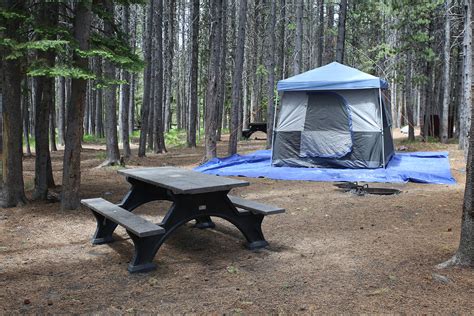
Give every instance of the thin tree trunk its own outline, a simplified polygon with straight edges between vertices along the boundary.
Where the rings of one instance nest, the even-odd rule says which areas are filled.
[[[445,5],[445,12],[444,35],[443,62],[443,98],[442,105],[441,124],[441,128],[440,139],[442,143],[447,143],[448,139],[449,110],[450,98],[450,44],[450,14],[451,0],[446,0]]]
[[[270,8],[270,13],[269,15],[270,19],[268,23],[267,30],[268,47],[267,48],[267,62],[268,84],[268,95],[267,118],[267,138],[266,147],[271,149],[272,143],[273,130],[274,108],[275,86],[275,62],[274,64],[275,56],[275,42],[276,12],[276,5],[275,1],[271,1]]]
[[[324,41],[324,0],[319,0],[319,15],[318,36],[318,50],[317,67],[321,67],[323,64]]]
[[[153,144],[155,153],[162,153],[166,152],[164,137],[163,110],[164,110],[163,89],[163,76],[164,72],[163,65],[163,19],[162,21],[163,13],[163,0],[156,0],[156,12],[154,25],[156,29],[155,35],[156,45],[156,70],[154,84],[155,82],[154,91],[154,128],[153,132],[154,144]]]
[[[141,113],[141,124],[140,128],[141,130],[139,144],[138,156],[143,158],[146,154],[147,138],[147,134],[149,130],[149,126],[150,106],[152,96],[151,93],[151,85],[152,63],[152,45],[153,39],[152,32],[153,26],[154,4],[154,0],[149,2],[147,17],[146,29],[144,33],[145,51],[145,60],[146,64],[144,74],[144,84],[143,99]]]
[[[25,76],[23,80],[23,89],[22,108],[23,126],[23,130],[24,140],[26,148],[26,156],[31,156],[30,137],[30,121],[29,104],[28,81]]]
[[[105,117],[106,154],[106,161],[101,164],[101,166],[107,166],[120,164],[120,154],[118,145],[117,124],[118,123],[116,110],[117,108],[116,84],[111,84],[104,89]],[[104,76],[109,79],[116,79],[116,70],[113,64],[109,60],[104,60]],[[113,23],[105,19],[104,24],[104,32],[109,38],[113,38],[114,28]],[[107,13],[108,13],[112,19],[114,15],[114,5],[111,0],[104,0],[104,7]]]
[[[220,141],[221,139],[222,125],[224,113],[226,96],[226,69],[227,47],[227,0],[223,0],[222,17],[221,43],[220,62],[220,77],[218,89],[218,107],[217,130],[217,140]]]
[[[222,26],[222,5],[223,0],[211,0],[210,9],[211,20],[210,23],[210,36],[209,40],[210,44],[209,63],[209,70],[206,97],[205,126],[205,140],[206,160],[209,160],[217,156],[217,126],[218,102],[218,80],[220,77],[219,61],[220,52],[222,48],[220,39]]]
[[[414,127],[415,123],[414,116],[414,108],[415,106],[413,98],[412,73],[412,53],[408,51],[407,55],[406,74],[405,90],[406,88],[406,111],[408,123],[408,141],[415,141]]]
[[[191,9],[191,17],[192,21],[191,32],[191,48],[190,65],[191,69],[190,74],[190,84],[189,107],[189,126],[187,143],[188,147],[196,147],[196,130],[198,111],[198,76],[199,68],[198,70],[199,56],[199,24],[200,16],[199,12],[200,0],[194,0]]]
[[[346,22],[347,4],[347,0],[341,0],[339,14],[338,29],[338,33],[336,51],[336,61],[343,64],[344,60],[345,40]]]
[[[293,67],[293,75],[299,74],[301,72],[302,58],[302,53],[303,31],[303,12],[304,0],[296,0],[296,24],[295,45],[295,49]]]
[[[236,46],[234,70],[232,82],[232,94],[231,117],[229,143],[228,154],[233,156],[237,151],[237,143],[241,128],[239,121],[239,116],[242,111],[242,85],[243,77],[242,79],[244,60],[244,54],[247,17],[247,0],[241,0],[240,3],[238,23],[237,42]]]
[[[121,86],[121,110],[120,112],[122,144],[123,148],[123,155],[125,158],[129,158],[131,154],[130,143],[129,117],[130,95],[130,88],[131,78],[130,74],[127,70],[123,70],[122,74],[123,78],[122,79],[127,82]],[[122,24],[123,28],[123,32],[128,35],[130,32],[130,13],[129,6],[125,5],[123,9],[123,19]]]
[[[460,126],[459,147],[464,150],[465,155],[467,154],[469,143],[469,138],[468,131],[470,130],[471,122],[471,93],[472,85],[471,87],[472,79],[472,30],[471,26],[472,20],[472,4],[470,0],[464,0],[463,10],[464,20],[463,43],[463,66],[462,75],[463,79],[462,94],[462,100],[460,108],[461,115],[460,116]]]
[[[64,154],[62,192],[61,209],[66,210],[75,209],[79,207],[80,203],[80,196],[79,192],[81,177],[80,165],[81,159],[81,146],[83,122],[82,122],[84,110],[87,84],[86,80],[77,78],[72,80],[71,87],[71,101],[67,116],[66,141]],[[79,48],[83,51],[89,49],[89,41],[91,21],[91,2],[80,2],[76,4],[74,23],[73,21],[74,37],[78,44]],[[72,61],[75,67],[86,69],[88,65],[88,60],[75,53],[74,51]]]
[[[58,101],[57,99],[58,105],[58,133],[59,145],[64,146],[65,123],[65,114],[66,100],[65,95],[66,91],[65,78],[63,77],[59,77],[58,80]]]

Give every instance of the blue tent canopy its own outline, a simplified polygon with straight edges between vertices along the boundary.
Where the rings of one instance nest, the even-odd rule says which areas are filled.
[[[277,87],[278,91],[297,91],[320,90],[344,90],[355,89],[388,88],[387,82],[379,78],[356,69],[336,62],[331,63],[326,65],[280,81],[278,82]]]

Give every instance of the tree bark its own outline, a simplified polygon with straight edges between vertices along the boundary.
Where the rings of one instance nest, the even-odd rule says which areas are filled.
[[[220,41],[222,26],[222,10],[223,0],[211,0],[210,9],[211,20],[210,23],[210,36],[209,40],[210,44],[209,65],[208,84],[207,82],[205,121],[205,141],[206,161],[216,157],[217,153],[216,143],[217,141],[217,130],[218,100],[218,80],[220,77],[220,66],[219,59],[221,48],[221,39]]]
[[[35,100],[36,98],[35,123],[35,185],[32,197],[38,200],[47,200],[49,184],[54,184],[49,148],[49,127],[50,113],[54,106],[54,78],[41,76],[36,78],[36,87]],[[45,2],[39,7],[38,25],[45,28],[52,28],[56,26],[58,14],[58,8],[57,4]],[[52,50],[38,52],[38,59],[44,61],[47,67],[53,67],[55,62],[55,54]]]
[[[296,24],[295,45],[295,49],[293,67],[293,75],[297,75],[301,72],[302,58],[302,54],[303,32],[303,12],[304,0],[296,0]]]
[[[319,0],[319,15],[318,36],[318,52],[317,63],[317,67],[321,67],[323,64],[324,41],[324,0]]]
[[[336,51],[336,61],[343,64],[344,60],[345,40],[346,22],[347,4],[347,0],[341,0],[339,12],[338,29],[338,33]]]
[[[21,61],[18,59],[8,59],[2,58],[3,68],[2,110],[3,126],[3,142],[2,165],[2,180],[0,202],[0,207],[13,207],[26,203],[26,199],[24,191],[22,155],[22,137],[21,100]],[[20,41],[20,37],[18,31],[20,28],[20,19],[8,19],[3,23],[5,35],[15,40]],[[4,0],[3,2],[5,9],[14,9],[20,11],[24,10],[22,1]]]
[[[412,52],[407,52],[406,69],[405,93],[406,101],[406,114],[408,122],[408,141],[414,141],[415,139],[414,128],[415,124],[414,115],[414,111],[415,103],[413,99],[412,72]]]
[[[23,133],[26,150],[26,151],[25,155],[29,157],[30,155],[31,157],[30,136],[30,122],[29,99],[29,94],[27,93],[28,89],[28,81],[26,77],[27,76],[24,77],[22,86],[23,88],[22,106],[23,128]]]
[[[105,112],[105,126],[106,148],[106,161],[101,164],[101,166],[108,166],[120,164],[120,154],[118,145],[117,124],[118,123],[116,111],[117,107],[116,84],[109,84],[104,90]],[[113,64],[109,60],[104,60],[104,77],[111,80],[116,80],[116,70]],[[114,34],[114,29],[113,22],[106,19],[104,22],[104,32],[109,38],[113,38]],[[112,20],[114,16],[114,5],[111,0],[104,0],[104,7],[106,11]]]
[[[448,139],[449,110],[450,100],[450,43],[450,13],[451,1],[447,0],[445,2],[445,12],[444,35],[443,58],[443,96],[442,107],[441,124],[441,128],[440,139],[442,143],[447,143]]]
[[[220,76],[218,90],[218,102],[217,135],[217,140],[220,141],[221,139],[222,126],[225,107],[226,93],[226,75],[227,43],[227,0],[223,0],[222,13],[221,47],[220,58]]]
[[[474,137],[468,137],[468,151],[466,171],[467,173],[464,197],[463,209],[461,227],[461,232],[459,248],[456,253],[452,258],[437,267],[442,268],[454,265],[474,267],[474,209],[473,205],[474,193],[474,178],[473,174],[474,160]],[[467,107],[471,104],[472,98],[472,82],[471,78],[472,64],[472,29],[474,26],[471,25],[472,14],[474,9],[470,0],[464,0],[464,32],[463,51],[464,53],[463,74],[464,79],[462,97],[463,107]],[[472,106],[469,106],[471,123],[474,119],[474,112]],[[469,129],[469,135],[474,135],[474,124],[470,124]]]
[[[472,22],[472,4],[470,0],[464,0],[463,11],[464,19],[463,42],[463,66],[462,75],[463,79],[462,94],[462,100],[460,108],[460,126],[459,145],[460,149],[464,149],[465,157],[467,153],[469,145],[469,137],[468,132],[470,129],[471,123],[470,116],[472,104],[471,106],[472,72],[472,28],[470,27]]]
[[[267,62],[268,84],[268,95],[267,118],[267,136],[266,149],[271,148],[272,144],[273,136],[274,105],[275,89],[275,42],[276,12],[276,5],[275,1],[271,1],[269,13],[269,20],[267,28],[267,38],[268,42],[267,53]]]
[[[123,148],[123,155],[125,158],[129,158],[131,154],[130,143],[129,116],[130,108],[130,90],[131,78],[130,74],[127,70],[123,70],[122,74],[123,80],[127,82],[121,86],[121,110],[120,112],[122,144]],[[130,22],[130,13],[129,6],[125,5],[123,9],[123,22],[122,20],[123,32],[129,36],[130,30],[129,24]]]
[[[80,167],[81,157],[81,143],[83,132],[83,116],[85,104],[87,81],[83,79],[74,78],[71,84],[71,101],[67,115],[66,140],[64,153],[62,190],[61,209],[66,210],[70,210],[78,208],[80,204],[80,193],[79,193],[81,177]],[[80,2],[76,4],[74,21],[73,23],[74,37],[77,42],[80,49],[86,51],[89,47],[89,41],[91,21],[91,3],[87,1],[85,2]],[[88,60],[73,52],[72,64],[76,67],[86,69],[88,65]]]
[[[187,143],[188,147],[196,147],[196,132],[198,104],[198,76],[199,68],[198,70],[199,46],[199,24],[200,16],[199,12],[200,2],[199,0],[194,0],[191,9],[191,17],[192,21],[191,32],[191,45],[190,68],[190,84],[189,107],[189,126]]]
[[[232,155],[236,153],[239,134],[241,127],[239,123],[239,116],[242,109],[242,79],[244,60],[245,37],[246,33],[247,13],[247,0],[241,0],[240,3],[238,23],[237,42],[236,46],[234,70],[232,82],[232,89],[231,120],[229,142],[228,154]]]
[[[154,4],[154,0],[149,2],[147,17],[146,30],[144,30],[144,36],[145,62],[146,64],[144,72],[144,84],[143,99],[141,111],[141,120],[139,145],[138,156],[143,158],[146,154],[147,138],[147,134],[149,129],[150,103],[152,97],[151,93],[152,57],[152,47],[153,39],[152,32],[153,26]]]
[[[153,134],[154,142],[153,146],[155,153],[162,153],[166,152],[164,137],[164,125],[163,112],[164,108],[163,91],[164,86],[163,83],[163,72],[164,74],[163,64],[163,0],[156,0],[156,13],[154,17],[155,21],[154,24],[156,32],[155,31],[156,49],[156,70],[154,84],[154,126]]]

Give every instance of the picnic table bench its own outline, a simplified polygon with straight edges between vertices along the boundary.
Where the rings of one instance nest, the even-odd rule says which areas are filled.
[[[246,139],[250,138],[251,135],[255,132],[260,131],[266,133],[267,133],[267,123],[265,122],[255,122],[249,124],[249,128],[247,129],[243,129],[242,132],[242,137]]]
[[[198,172],[171,167],[127,169],[117,171],[126,177],[131,186],[129,191],[118,206],[101,198],[85,199],[80,202],[92,211],[96,219],[97,225],[96,231],[92,239],[92,244],[102,244],[109,243],[114,241],[112,234],[118,225],[124,227],[134,244],[134,256],[128,267],[128,272],[146,272],[156,268],[153,260],[159,248],[171,233],[180,226],[192,220],[196,220],[195,226],[202,229],[216,227],[210,216],[220,217],[230,222],[238,228],[247,240],[246,246],[251,250],[266,247],[268,243],[264,237],[261,226],[264,216],[285,212],[282,208],[244,199],[239,197],[227,195],[231,189],[237,187],[248,186],[249,183],[245,181],[203,174]],[[131,212],[145,203],[158,200],[172,201],[172,206],[167,212],[161,223],[153,223]]]

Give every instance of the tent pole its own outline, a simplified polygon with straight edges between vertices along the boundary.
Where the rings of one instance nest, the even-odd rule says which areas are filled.
[[[381,88],[379,88],[379,98],[380,116],[381,128],[382,146],[382,152],[383,164],[383,168],[385,168],[385,164],[386,164],[385,160],[384,137],[384,133],[383,114],[383,110],[382,99]]]
[[[275,131],[277,107],[278,107],[280,96],[278,92],[277,91],[277,95],[278,97],[275,103],[273,117],[273,123],[272,136],[271,134],[272,139],[271,150],[271,157],[270,166],[272,165],[273,157],[273,152],[275,136]],[[268,135],[267,136],[268,138]]]

